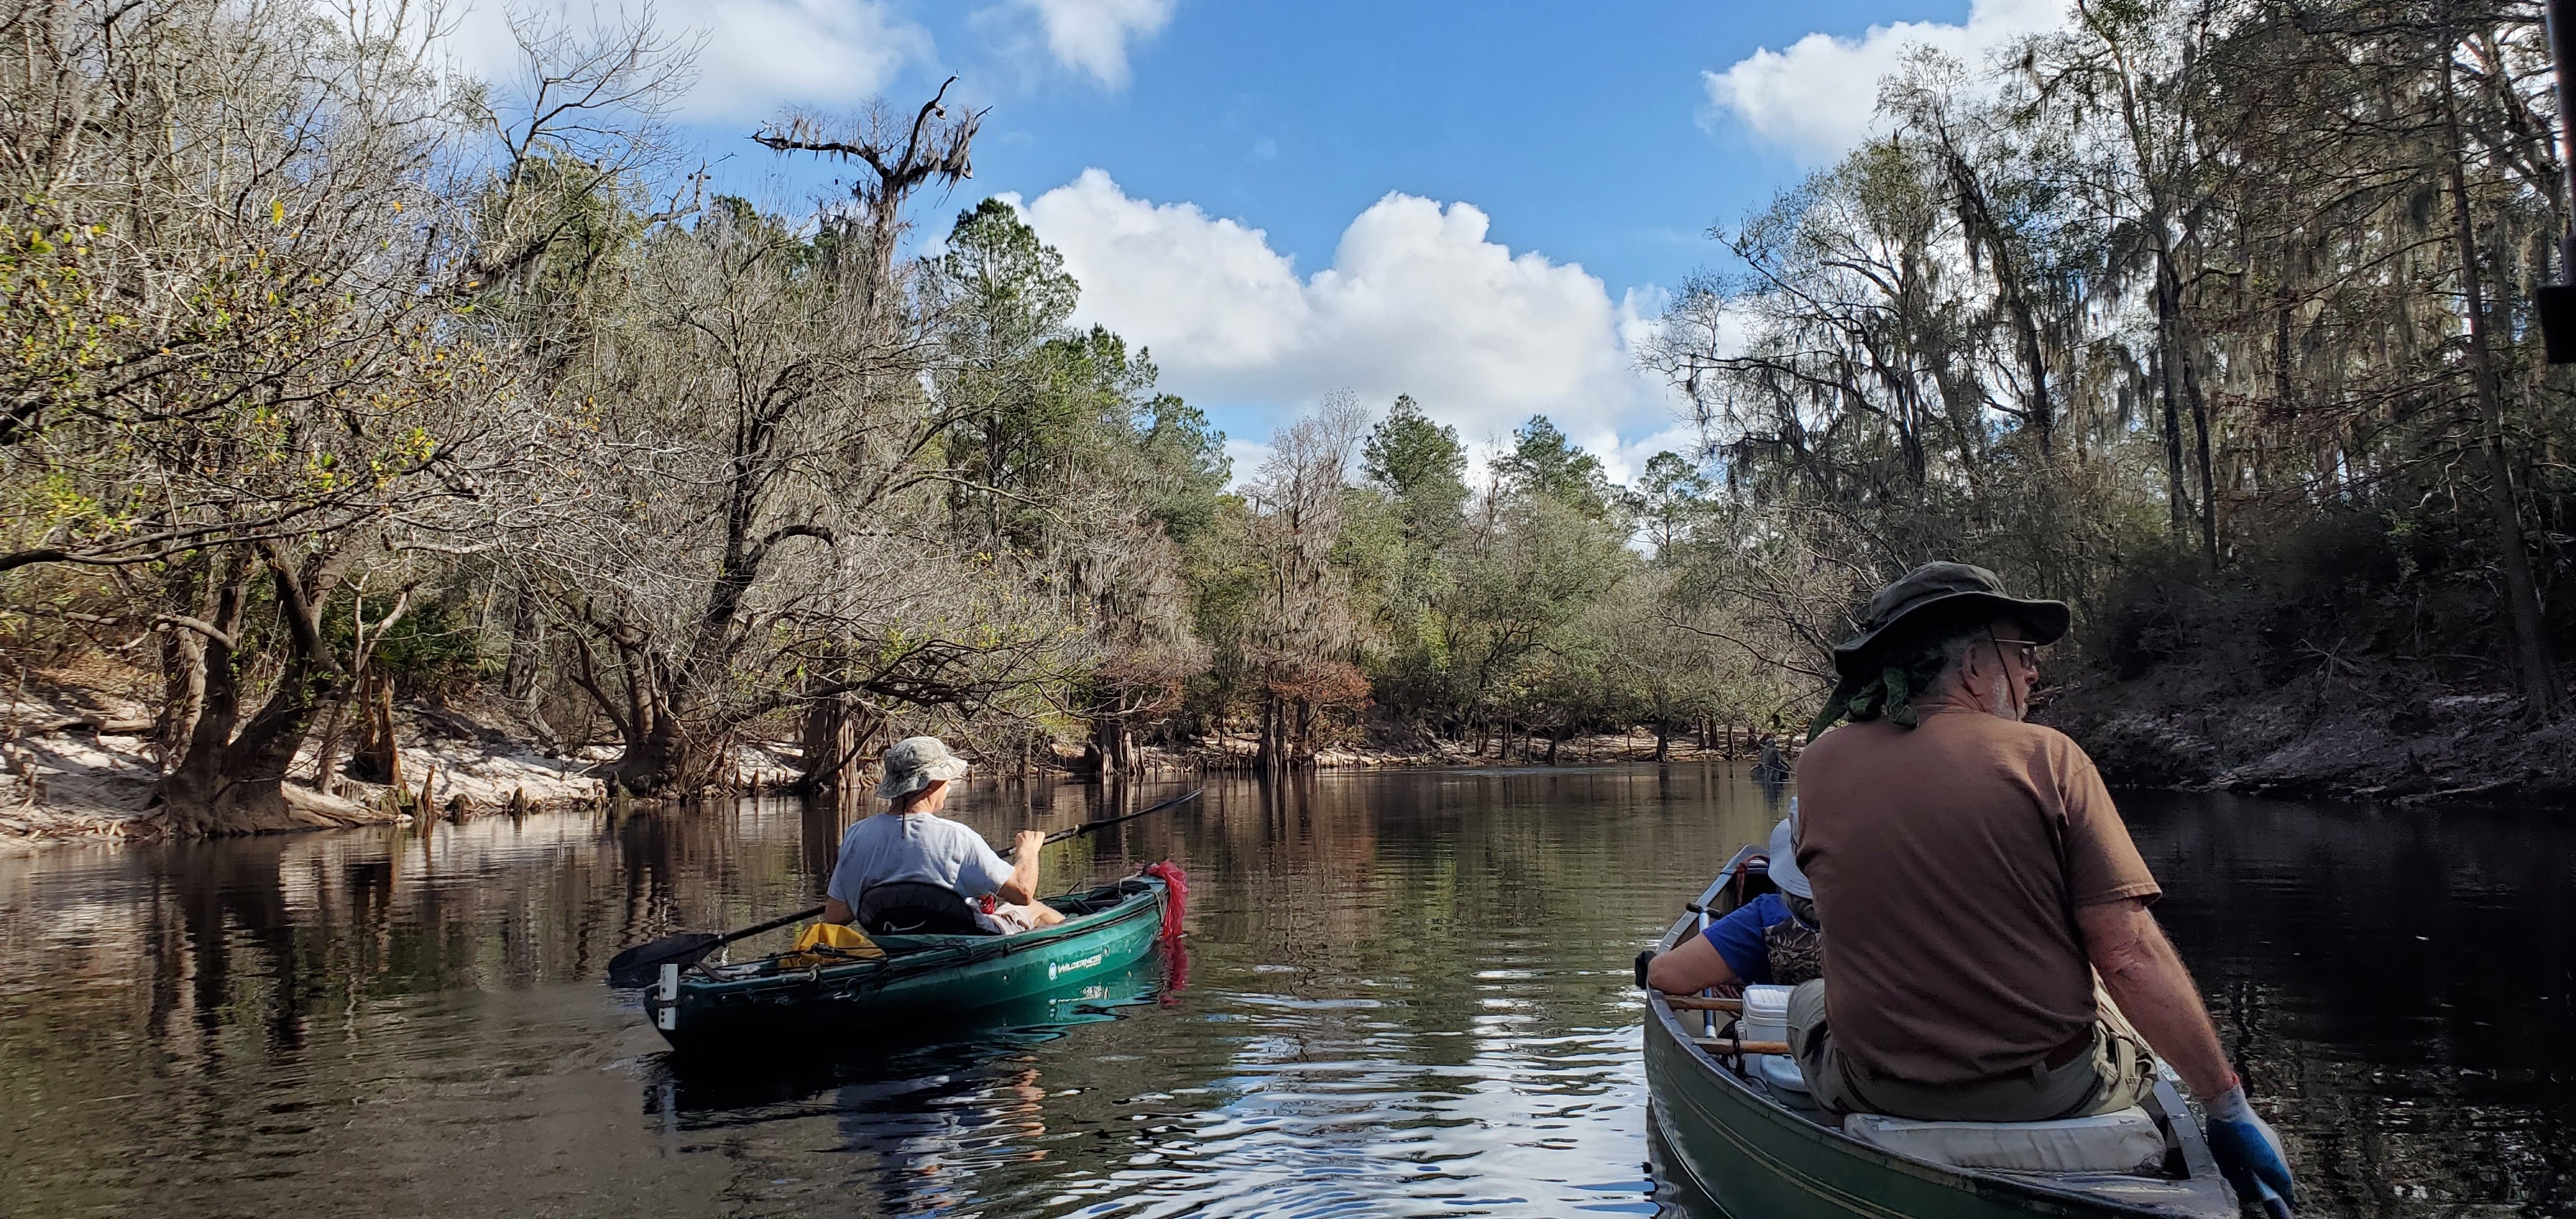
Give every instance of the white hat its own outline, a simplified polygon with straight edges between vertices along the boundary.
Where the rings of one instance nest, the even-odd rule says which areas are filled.
[[[927,787],[934,782],[958,779],[968,772],[968,762],[955,756],[941,740],[935,737],[921,736],[899,740],[884,755],[884,778],[875,791],[878,798],[891,801]]]
[[[1797,864],[1795,853],[1796,815],[1793,803],[1791,816],[1778,823],[1771,835],[1769,845],[1768,875],[1775,886],[1784,893],[1812,900],[1812,886]]]

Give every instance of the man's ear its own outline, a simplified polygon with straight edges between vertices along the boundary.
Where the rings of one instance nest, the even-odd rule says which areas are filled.
[[[1968,687],[1970,693],[1982,697],[1998,673],[1995,657],[1982,640],[1968,648],[1961,667],[1962,684]]]

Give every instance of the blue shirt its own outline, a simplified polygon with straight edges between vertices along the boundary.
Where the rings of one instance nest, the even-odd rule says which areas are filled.
[[[1769,984],[1773,982],[1766,933],[1769,927],[1795,920],[1784,900],[1776,894],[1765,893],[1709,925],[1702,934],[1743,984]]]
[[[961,824],[927,813],[900,815],[881,813],[860,820],[845,831],[835,869],[827,886],[827,895],[856,909],[861,894],[872,885],[904,881],[925,882],[951,889],[970,899],[993,894],[1013,871],[979,836]]]

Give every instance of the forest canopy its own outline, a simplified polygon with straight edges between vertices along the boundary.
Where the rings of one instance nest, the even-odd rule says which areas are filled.
[[[2196,664],[2205,698],[2331,674],[2371,698],[2421,686],[2511,692],[2531,722],[2560,714],[2571,528],[2569,381],[2542,363],[2532,308],[2568,222],[2538,9],[2378,1],[2076,4],[2069,25],[1974,65],[1919,51],[1886,83],[1872,139],[1716,236],[1716,269],[1683,286],[1640,358],[1699,427],[1698,447],[1654,455],[1626,485],[1543,414],[1483,452],[1436,419],[1474,405],[1327,398],[1276,432],[1258,468],[1233,469],[1206,415],[1160,387],[1151,352],[1074,318],[1084,288],[1008,202],[956,206],[982,116],[945,100],[782,117],[752,136],[774,157],[827,159],[856,185],[792,213],[710,193],[663,117],[690,77],[689,49],[644,24],[580,30],[521,20],[519,79],[453,77],[419,11],[211,0],[0,0],[14,53],[0,69],[8,403],[0,413],[0,632],[15,682],[106,664],[149,681],[163,816],[187,833],[283,828],[299,792],[332,789],[396,693],[478,690],[553,750],[612,745],[615,783],[651,796],[724,786],[742,739],[795,741],[812,787],[830,795],[891,732],[940,731],[1008,770],[1077,744],[1105,772],[1134,768],[1140,745],[1245,734],[1263,767],[1300,767],[1333,742],[1554,741],[1598,727],[1803,724],[1856,602],[1915,562],[1964,558],[2080,607],[2067,687],[2110,687]]]

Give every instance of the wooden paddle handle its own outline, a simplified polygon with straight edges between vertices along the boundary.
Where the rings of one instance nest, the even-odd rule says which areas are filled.
[[[1787,1042],[1765,1041],[1745,1041],[1727,1038],[1694,1039],[1695,1044],[1713,1053],[1730,1055],[1749,1054],[1763,1054],[1786,1055],[1792,1053]]]
[[[1664,997],[1668,1007],[1674,1010],[1687,1011],[1742,1012],[1743,1000],[1727,998],[1713,998],[1679,995],[1669,995]]]

